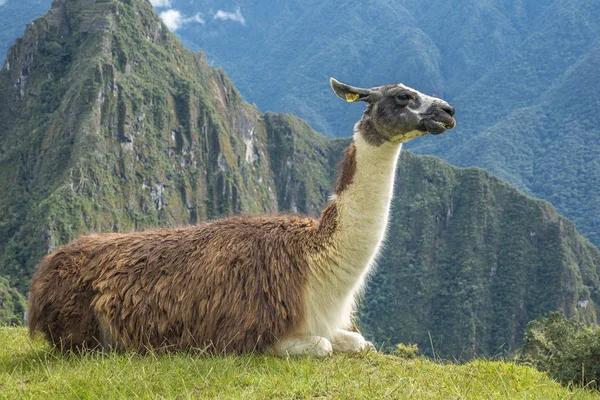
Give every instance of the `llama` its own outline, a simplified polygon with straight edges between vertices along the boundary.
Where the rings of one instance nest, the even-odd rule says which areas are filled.
[[[33,279],[29,299],[29,327],[31,336],[40,331],[58,350],[69,351],[84,348],[134,351],[203,349],[221,353],[263,352],[276,355],[309,355],[323,358],[334,352],[360,352],[370,345],[361,334],[350,330],[357,299],[372,268],[385,233],[393,191],[396,164],[403,142],[428,133],[439,134],[455,126],[454,109],[443,100],[428,96],[401,84],[359,89],[331,78],[331,85],[336,95],[349,102],[364,101],[368,107],[354,129],[353,141],[345,151],[334,193],[318,220],[299,216],[234,217],[187,227],[120,234],[112,233],[83,236],[61,247],[42,260]]]

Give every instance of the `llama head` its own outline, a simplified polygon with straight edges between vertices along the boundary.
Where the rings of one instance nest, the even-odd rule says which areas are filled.
[[[444,100],[426,95],[402,84],[394,84],[370,88],[360,88],[341,83],[331,77],[330,83],[335,93],[341,98],[349,102],[363,101],[367,103],[368,107],[359,123],[360,130],[367,141],[375,145],[379,145],[385,142],[403,142],[428,133],[435,134],[440,134],[456,125],[454,118],[455,109]]]

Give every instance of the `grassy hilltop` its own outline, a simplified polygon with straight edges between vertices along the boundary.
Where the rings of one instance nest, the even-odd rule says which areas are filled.
[[[24,328],[0,328],[0,398],[103,398],[294,398],[336,398],[369,399],[403,398],[446,399],[452,398],[535,399],[571,398],[576,399],[597,398],[595,394],[581,389],[570,391],[534,369],[505,362],[477,360],[463,365],[437,363],[424,358],[408,359],[374,353],[351,356],[337,355],[324,361],[308,358],[288,359],[257,355],[216,357],[193,354],[174,354],[141,356],[132,354],[66,356],[52,352],[43,341],[30,342]]]

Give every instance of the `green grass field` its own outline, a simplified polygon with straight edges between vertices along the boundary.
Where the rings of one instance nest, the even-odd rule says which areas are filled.
[[[196,354],[169,354],[159,355],[111,354],[63,355],[55,353],[42,340],[30,341],[24,328],[1,327],[0,332],[0,398],[16,399],[21,398],[63,399],[68,398],[100,399],[145,398],[325,398],[356,399],[411,398],[435,399],[472,398],[507,399],[524,398],[541,399],[562,398],[586,399],[598,398],[596,393],[579,389],[570,391],[534,369],[503,362],[477,360],[463,365],[437,363],[423,358],[410,360],[375,353],[352,356],[337,355],[324,361],[307,358],[289,359],[255,355],[241,356],[204,356]]]

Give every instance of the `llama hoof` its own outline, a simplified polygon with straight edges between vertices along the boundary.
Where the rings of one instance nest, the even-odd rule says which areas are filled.
[[[331,356],[333,349],[332,344],[328,339],[317,336],[306,336],[304,337],[295,337],[281,340],[274,344],[267,352],[267,353],[279,356],[310,356],[318,358],[325,358]]]
[[[365,348],[362,350],[366,350],[368,352],[372,352],[377,353],[377,350],[374,344],[370,341],[366,341],[365,344]]]
[[[332,343],[328,340],[323,338],[325,342],[321,345],[314,348],[314,352],[311,355],[318,358],[326,358],[331,356],[333,352],[333,348]]]
[[[338,332],[332,343],[334,351],[342,353],[357,353],[374,347],[372,343],[365,340],[363,336],[357,332],[353,332],[342,330],[338,330]]]

